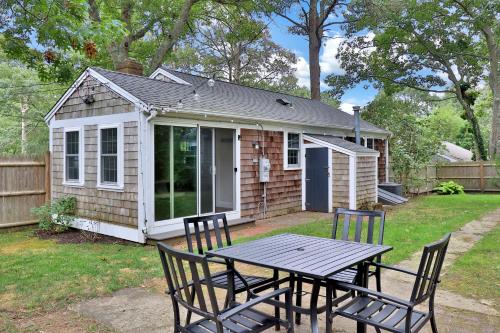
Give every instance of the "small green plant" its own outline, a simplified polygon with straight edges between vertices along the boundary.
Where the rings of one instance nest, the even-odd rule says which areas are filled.
[[[40,207],[33,209],[34,214],[37,216],[39,224],[39,228],[44,231],[59,233],[67,230],[75,218],[74,215],[76,207],[76,198],[74,197],[66,196],[44,204]]]
[[[449,182],[444,182],[440,183],[436,188],[432,189],[439,194],[445,195],[462,194],[464,193],[464,187],[461,185],[453,181],[447,181]]]

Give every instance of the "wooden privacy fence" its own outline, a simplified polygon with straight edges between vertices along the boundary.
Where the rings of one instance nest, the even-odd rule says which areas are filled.
[[[0,228],[28,225],[36,223],[35,217],[31,211],[32,208],[40,206],[50,200],[50,163],[49,152],[44,155],[38,156],[0,156]]]
[[[427,166],[421,169],[417,174],[418,181],[419,185],[416,185],[408,191],[413,194],[429,192],[438,184],[445,181],[454,181],[464,186],[465,191],[476,192],[500,192],[500,175],[497,174],[497,169],[495,163],[491,162],[460,162],[432,165]]]

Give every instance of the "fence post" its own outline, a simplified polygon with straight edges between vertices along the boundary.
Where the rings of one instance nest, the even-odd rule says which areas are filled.
[[[481,192],[484,192],[485,188],[485,183],[484,166],[484,161],[480,161],[480,188]]]
[[[50,202],[51,198],[51,169],[50,156],[50,152],[46,152],[44,156],[45,168],[44,182],[45,198],[45,202]]]

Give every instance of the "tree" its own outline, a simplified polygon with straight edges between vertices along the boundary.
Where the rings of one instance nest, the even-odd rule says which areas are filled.
[[[16,61],[8,60],[0,47],[0,98],[2,102],[0,106],[0,154],[18,154],[22,153],[37,154],[47,151],[48,147],[48,130],[44,123],[43,117],[60,96],[65,89],[59,85],[43,83],[38,79],[36,71],[28,68]]]
[[[391,166],[397,180],[403,184],[406,189],[419,185],[420,181],[418,173],[432,158],[438,151],[441,146],[441,140],[428,125],[428,111],[433,107],[429,104],[410,91],[406,90],[405,91],[390,95],[385,94],[383,91],[377,95],[373,102],[367,105],[361,113],[363,119],[392,132],[389,144],[391,148]]]
[[[490,155],[491,159],[500,158],[500,48],[499,44],[500,40],[500,20],[498,14],[500,11],[500,4],[498,1],[478,0],[454,0],[452,1],[442,1],[443,5],[448,7],[450,11],[456,11],[455,16],[468,30],[473,31],[480,36],[485,46],[489,67],[488,83],[492,93],[493,99],[493,108],[491,118]]]
[[[271,40],[266,25],[257,15],[255,6],[251,3],[247,3],[247,5],[233,6],[212,5],[210,12],[195,20],[192,35],[180,44],[178,48],[173,52],[171,61],[173,65],[179,68],[200,73],[206,76],[222,78],[230,82],[246,85],[276,90],[287,91],[295,88],[297,84],[292,65],[297,62],[294,53],[280,46]]]
[[[93,64],[114,68],[124,60],[130,57],[138,57],[151,71],[162,64],[166,56],[186,31],[187,24],[196,4],[197,11],[207,2],[201,0],[147,1],[143,2],[129,1],[78,0],[58,1],[49,0],[31,1],[27,0],[21,1],[6,0],[1,4],[2,19],[0,25],[0,30],[6,36],[3,46],[9,56],[37,69],[41,77],[65,81],[71,80],[81,67]]]
[[[454,12],[442,6],[439,0],[411,2],[396,0],[384,0],[379,2],[354,2],[350,13],[352,22],[349,26],[347,32],[349,39],[342,44],[339,51],[339,57],[346,75],[330,75],[326,81],[332,89],[332,95],[340,97],[345,89],[363,81],[369,81],[391,93],[409,87],[421,91],[452,94],[462,107],[465,118],[469,121],[474,138],[476,155],[481,160],[487,159],[486,149],[478,120],[473,108],[477,94],[476,90],[480,82],[485,79],[484,67],[485,63],[484,53],[481,51],[477,36],[471,33],[457,18]],[[370,30],[376,35],[372,38],[359,34]]]
[[[274,1],[269,1],[275,13],[286,20],[291,23],[290,32],[299,35],[304,36],[308,39],[309,57],[310,85],[311,99],[321,100],[320,81],[321,70],[319,58],[323,40],[329,28],[335,25],[340,25],[345,23],[341,12],[346,9],[346,2],[338,0],[312,0],[308,2],[298,0]]]

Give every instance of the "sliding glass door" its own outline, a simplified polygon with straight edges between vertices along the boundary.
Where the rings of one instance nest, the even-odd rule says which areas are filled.
[[[234,142],[235,130],[227,129],[200,127],[187,127],[160,125],[154,125],[155,175],[155,221],[161,221],[209,213],[231,211],[235,209],[234,205],[235,199]]]
[[[193,127],[185,127],[155,126],[155,220],[167,220],[172,218],[189,216],[197,214],[197,128]]]

